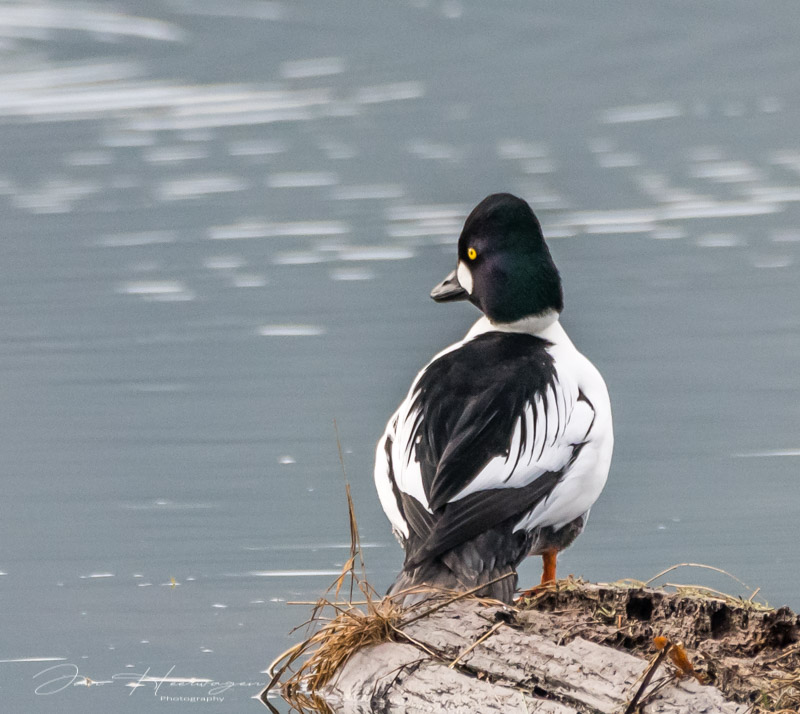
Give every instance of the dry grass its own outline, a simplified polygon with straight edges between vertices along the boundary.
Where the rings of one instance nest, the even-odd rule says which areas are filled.
[[[760,591],[760,587],[753,589],[737,577],[724,569],[700,563],[685,562],[676,564],[661,571],[646,581],[636,584],[642,587],[647,587],[667,574],[681,568],[694,568],[712,571],[726,576],[734,581],[751,593],[747,598],[733,596],[727,593],[701,585],[680,584],[666,582],[661,585],[662,588],[673,588],[678,595],[700,599],[711,598],[724,600],[727,604],[737,607],[749,607],[756,610],[768,610],[772,609],[766,602],[757,600],[756,597]]]
[[[768,611],[773,609],[767,602],[756,598],[762,588],[753,589],[734,575],[720,568],[700,563],[685,562],[672,565],[645,581],[629,578],[622,579],[609,584],[615,587],[636,589],[650,587],[655,587],[666,592],[672,591],[679,596],[699,600],[711,599],[720,600],[733,607],[750,609],[758,611]],[[729,577],[751,593],[748,597],[733,595],[704,585],[666,582],[653,586],[654,583],[665,575],[681,568],[694,568],[712,571]],[[580,589],[586,584],[583,579],[570,576],[568,578],[538,586],[525,599],[525,607],[534,606],[550,592],[557,589],[562,592]]]
[[[407,641],[422,646],[403,631],[402,627],[427,616],[456,600],[473,595],[479,588],[465,592],[437,591],[438,603],[423,602],[409,608],[401,608],[396,601],[421,589],[412,588],[382,599],[368,582],[353,501],[347,477],[337,428],[334,421],[340,461],[344,478],[350,534],[350,552],[340,574],[320,599],[314,604],[309,620],[292,631],[307,627],[310,633],[304,640],[278,656],[269,667],[270,682],[260,695],[261,702],[274,711],[266,696],[277,688],[290,705],[300,712],[330,712],[329,708],[317,693],[326,685],[352,654],[365,647],[390,641]],[[340,600],[339,596],[346,583],[348,592],[347,600]],[[358,593],[364,599],[354,600],[353,596]]]
[[[304,640],[278,656],[267,670],[272,679],[260,695],[261,700],[272,709],[267,700],[268,693],[279,687],[283,697],[298,711],[328,712],[329,708],[317,694],[351,655],[363,647],[396,639],[400,608],[388,598],[380,598],[367,581],[364,560],[350,487],[344,471],[344,463],[337,429],[337,441],[344,477],[350,529],[350,554],[339,575],[326,592],[314,605],[309,620],[292,631],[305,627],[312,632]],[[339,600],[340,593],[346,582],[350,594],[347,600]],[[357,591],[364,600],[353,601],[353,596]]]
[[[278,687],[285,700],[299,712],[329,712],[329,708],[317,693],[324,687],[355,652],[365,647],[391,641],[406,642],[413,644],[435,658],[441,658],[440,654],[432,651],[405,632],[403,628],[461,599],[474,596],[484,585],[464,592],[436,591],[433,598],[403,609],[394,601],[418,589],[408,589],[390,597],[378,598],[370,585],[356,574],[350,562],[348,571],[343,571],[342,575],[354,581],[354,585],[366,598],[361,606],[322,597],[315,605],[310,619],[303,626],[319,627],[313,634],[277,657],[267,670],[272,679],[261,694],[261,699],[268,707],[267,694]],[[343,579],[340,575],[327,593],[339,587]],[[479,599],[486,604],[503,604],[493,600]],[[334,617],[328,618],[323,613],[332,611]],[[488,583],[496,582],[509,574]]]
[[[311,694],[323,688],[349,657],[361,648],[390,641],[411,642],[436,658],[440,655],[426,648],[402,629],[410,623],[429,616],[434,612],[460,599],[474,595],[473,590],[438,598],[433,606],[430,601],[408,608],[399,607],[391,597],[369,599],[366,610],[345,602],[338,602],[322,598],[317,604],[307,625],[320,625],[318,629],[303,641],[280,655],[267,669],[272,679],[263,694],[279,686],[286,700],[303,711],[301,704],[315,712],[310,703]],[[334,618],[325,618],[321,613],[330,607],[335,613]],[[300,660],[304,660],[296,671],[292,666]],[[482,600],[487,603],[499,604],[494,601]],[[291,676],[283,680],[288,671]]]
[[[411,588],[382,599],[367,581],[364,560],[350,487],[345,475],[345,486],[351,539],[350,554],[340,574],[320,599],[314,604],[309,620],[292,631],[307,627],[311,633],[301,642],[279,655],[267,669],[271,681],[260,695],[261,702],[275,711],[266,698],[269,692],[279,689],[284,699],[299,712],[323,712],[327,714],[330,710],[318,693],[355,652],[365,647],[391,641],[409,642],[438,657],[401,629],[460,599],[473,596],[479,590],[513,574],[509,573],[471,590],[460,592],[436,590],[431,598],[404,609],[397,604],[406,595],[423,591],[430,593],[430,588]],[[346,600],[340,600],[339,596],[346,583],[350,594]],[[356,593],[364,599],[352,600]],[[340,459],[344,468],[340,446]]]
[[[310,624],[323,623],[322,612],[331,607],[337,614],[302,642],[280,655],[270,668],[271,681],[262,696],[262,701],[268,691],[279,686],[283,697],[294,707],[300,711],[326,711],[324,704],[317,694],[351,655],[363,647],[396,639],[396,626],[399,616],[399,610],[390,600],[370,600],[366,610],[322,598],[315,608]],[[283,677],[290,672],[290,676],[284,682]],[[297,669],[292,669],[296,663],[301,663]]]
[[[776,670],[770,678],[768,686],[762,691],[760,701],[755,702],[751,710],[753,714],[797,714],[800,710],[800,670],[795,668],[794,671],[786,671]]]

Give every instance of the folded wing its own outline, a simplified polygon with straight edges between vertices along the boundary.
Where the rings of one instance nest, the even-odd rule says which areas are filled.
[[[546,341],[532,335],[494,332],[482,334],[437,358],[421,372],[379,444],[375,476],[383,507],[406,548],[406,568],[439,556],[482,533],[506,523],[515,524],[532,511],[558,485],[586,442],[594,420],[594,409],[573,380],[557,373]]]

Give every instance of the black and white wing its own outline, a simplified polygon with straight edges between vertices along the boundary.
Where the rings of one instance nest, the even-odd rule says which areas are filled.
[[[403,514],[403,508],[402,495],[398,489],[393,466],[392,453],[397,430],[398,416],[397,411],[388,422],[386,429],[377,446],[375,458],[374,480],[381,505],[391,524],[393,533],[401,545],[405,548],[409,533],[408,524]]]
[[[594,422],[595,410],[572,377],[558,372],[545,340],[528,334],[486,332],[435,358],[419,375],[378,446],[375,477],[383,507],[406,546],[406,568],[431,559],[480,534],[505,523],[512,529],[549,498],[585,445]]]

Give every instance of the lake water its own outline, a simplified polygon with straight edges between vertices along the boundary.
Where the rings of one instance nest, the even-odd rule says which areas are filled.
[[[708,585],[800,608],[797,550],[800,458],[800,16],[794,3],[659,4],[651,5],[466,0],[371,2],[160,0],[73,3],[44,1],[0,4],[0,444],[4,461],[0,511],[0,699],[4,710],[19,712],[167,711],[200,696],[204,712],[255,711],[267,663],[297,639],[288,633],[309,611],[285,601],[316,599],[347,558],[348,525],[334,426],[338,426],[372,582],[382,591],[403,560],[373,491],[373,444],[422,363],[465,332],[478,314],[468,305],[435,305],[427,293],[454,266],[455,242],[466,213],[486,194],[507,189],[527,198],[539,215],[565,282],[567,331],[604,374],[613,400],[617,445],[609,483],[582,538],[560,558],[560,571],[593,580],[644,579],[677,562],[707,563],[733,572],[749,586],[699,571],[671,572],[665,580]],[[523,584],[535,581],[539,564],[531,560],[520,570]]]

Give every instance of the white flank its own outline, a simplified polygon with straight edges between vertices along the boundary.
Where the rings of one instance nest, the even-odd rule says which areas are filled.
[[[374,480],[381,505],[391,524],[393,531],[401,533],[404,539],[409,537],[409,528],[398,507],[392,486],[390,475],[390,462],[391,454],[386,454],[387,439],[396,439],[396,414],[389,421],[386,431],[377,443],[374,474]]]

